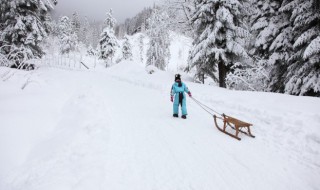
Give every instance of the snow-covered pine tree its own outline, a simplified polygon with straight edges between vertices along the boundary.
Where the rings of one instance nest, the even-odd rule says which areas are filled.
[[[285,14],[279,11],[282,2],[278,0],[255,0],[246,5],[250,12],[247,18],[250,23],[250,27],[252,34],[249,46],[251,56],[258,59],[247,61],[246,65],[241,64],[232,66],[233,72],[227,76],[227,83],[235,89],[246,90],[269,91],[270,77],[271,71],[277,71],[272,74],[274,81],[280,81],[279,79],[282,74],[278,69],[284,61],[280,61],[286,57],[281,56],[280,52],[285,52],[287,46],[283,46],[279,49],[270,51],[270,48],[277,38],[289,24],[288,19]]]
[[[320,96],[319,57],[319,42],[318,42],[320,30],[319,23],[320,1],[316,0],[307,1],[297,0],[253,0],[251,6],[256,8],[250,19],[254,45],[250,52],[253,55],[259,58],[259,61],[253,63],[248,67],[245,68],[241,67],[235,68],[234,75],[228,76],[229,82],[232,82],[234,86],[239,85],[235,88],[242,88],[245,83],[249,89],[261,90],[265,89],[270,91],[300,95],[311,95]]]
[[[226,87],[225,79],[230,66],[234,63],[244,58],[248,57],[246,50],[244,47],[244,39],[248,37],[249,33],[243,21],[246,14],[243,4],[244,0],[196,0],[196,6],[194,14],[192,16],[192,22],[196,31],[196,35],[190,55],[189,62],[189,66],[197,68],[197,76],[201,76],[208,75],[215,80],[216,78],[214,74],[216,70],[216,66],[218,66],[219,74],[219,87]]]
[[[282,4],[282,0],[254,0],[252,4],[254,10],[250,17],[250,28],[253,33],[252,38],[254,43],[250,53],[260,57],[260,58],[268,60],[272,54],[269,50],[271,45],[279,34],[281,33],[284,28],[289,25],[288,18],[284,19],[284,15],[279,10]]]
[[[129,39],[127,35],[125,35],[124,40],[122,47],[123,58],[126,60],[128,59],[132,60],[132,47],[129,41]]]
[[[51,30],[52,28],[50,35],[56,37],[58,37],[60,32],[59,31],[59,22],[61,21],[57,20],[53,20],[51,23]]]
[[[145,55],[144,51],[145,51],[144,47],[144,43],[145,35],[141,33],[139,36],[139,47],[140,57],[141,63],[144,63],[144,55]]]
[[[116,21],[113,17],[111,8],[110,10],[107,14],[107,16],[104,22],[105,27],[103,30],[103,31],[100,36],[99,46],[100,54],[100,59],[102,59],[106,61],[106,66],[108,66],[108,62],[111,61],[112,64],[112,59],[114,55],[116,50],[115,48],[119,46],[117,38],[116,38],[114,33],[114,29],[116,22]]]
[[[90,44],[98,50],[99,49],[98,45],[99,47],[100,36],[101,32],[103,29],[103,28],[102,24],[97,23],[99,22],[93,21],[90,25],[90,30],[89,28],[88,34],[89,44]]]
[[[88,18],[85,16],[83,21],[81,25],[80,31],[81,31],[79,35],[79,40],[87,46],[89,46],[90,42],[89,43],[89,38],[90,24]]]
[[[60,48],[60,52],[63,54],[69,53],[71,51],[75,50],[77,45],[77,36],[73,30],[73,28],[70,20],[67,16],[63,16],[60,20],[59,25],[59,36]]]
[[[256,64],[259,66],[263,66],[267,73],[267,77],[262,80],[268,80],[268,87],[266,88],[268,91],[279,92],[284,92],[284,78],[287,68],[287,63],[289,58],[292,53],[292,28],[289,20],[291,15],[287,12],[280,11],[281,7],[285,0],[270,0],[264,1],[260,0],[256,0],[252,3],[256,11],[252,14],[251,19],[251,29],[253,33],[254,44],[252,49],[251,49],[250,53],[262,60]],[[265,85],[265,81],[261,82]]]
[[[107,11],[106,17],[104,21],[104,26],[108,28],[110,28],[114,30],[114,28],[116,24],[117,21],[116,20],[113,16],[113,11],[111,8],[108,13]]]
[[[169,61],[170,56],[170,52],[169,48],[170,44],[170,40],[167,23],[168,16],[166,12],[163,10],[161,11],[156,8],[155,8],[151,16],[148,20],[148,28],[147,33],[150,38],[150,42],[149,47],[147,51],[147,62],[146,66],[152,65],[156,67],[161,70],[165,70],[166,67]]]
[[[293,40],[293,53],[288,60],[288,67],[284,76],[284,92],[287,93],[297,95],[305,95],[320,96],[320,9],[318,0],[310,0],[306,1],[302,0],[286,0],[280,10],[286,12],[290,13],[290,23],[293,27],[290,33],[293,38],[286,38],[286,41]]]
[[[25,60],[32,58],[40,58],[44,53],[40,45],[40,44],[50,31],[48,23],[50,21],[50,17],[49,13],[57,2],[56,0],[23,0],[25,1],[17,0],[2,0],[0,7],[0,32],[1,30],[0,39],[0,53],[7,55],[9,59],[14,60],[16,68]]]
[[[81,27],[81,23],[77,12],[74,12],[72,16],[71,22],[72,30],[77,36],[78,38],[79,39]]]

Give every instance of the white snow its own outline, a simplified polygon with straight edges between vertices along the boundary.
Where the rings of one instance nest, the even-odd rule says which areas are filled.
[[[90,190],[94,189],[127,190],[172,190],[176,189],[187,190],[238,189],[255,190],[318,189],[320,185],[320,111],[320,98],[300,97],[280,94],[257,92],[232,91],[216,87],[192,83],[190,78],[183,74],[183,78],[195,98],[217,110],[253,124],[252,131],[256,138],[239,135],[243,139],[238,141],[220,132],[214,127],[213,118],[190,99],[187,99],[188,119],[172,118],[172,106],[169,95],[174,76],[171,72],[157,71],[150,75],[140,63],[132,62],[122,62],[107,69],[101,66],[93,69],[94,63],[87,61],[90,70],[81,69],[71,70],[43,66],[37,70],[29,72],[0,67],[0,190]]]

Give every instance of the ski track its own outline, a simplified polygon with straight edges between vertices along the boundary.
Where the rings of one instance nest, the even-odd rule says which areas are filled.
[[[44,140],[40,142],[30,151],[29,156],[21,167],[17,168],[0,181],[0,189],[13,190],[30,190],[105,189],[120,190],[124,189],[183,190],[241,189],[317,189],[320,184],[318,179],[320,175],[319,148],[320,141],[316,135],[305,134],[295,126],[305,121],[299,119],[288,121],[266,109],[258,110],[235,100],[228,102],[223,98],[203,93],[197,93],[200,85],[190,84],[189,88],[194,90],[193,95],[217,110],[222,110],[231,115],[241,115],[242,120],[251,120],[255,124],[252,129],[257,138],[253,139],[242,135],[242,141],[235,140],[221,133],[214,127],[213,118],[188,99],[189,119],[172,118],[172,105],[169,101],[169,85],[124,77],[102,72],[77,72],[72,80],[66,82],[63,88],[69,88],[70,93],[64,103],[57,123]],[[311,146],[302,147],[293,139],[283,139],[279,141],[285,134],[290,132],[289,137],[299,135],[298,140],[306,136]],[[306,113],[301,117],[313,118],[315,124],[320,122],[319,114],[310,115]],[[48,76],[45,80],[47,84],[59,86]],[[61,71],[60,76],[69,75],[68,71]],[[277,134],[277,126],[285,129]],[[285,113],[291,118],[297,113]],[[87,76],[82,78],[75,76]]]

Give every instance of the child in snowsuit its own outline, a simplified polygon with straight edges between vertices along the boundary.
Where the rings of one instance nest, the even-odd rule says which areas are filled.
[[[181,83],[181,78],[180,74],[176,74],[175,77],[175,82],[172,86],[171,91],[171,102],[173,102],[173,117],[178,117],[179,111],[179,105],[181,106],[182,116],[183,119],[186,119],[187,112],[186,103],[186,97],[184,92],[188,93],[189,97],[191,97],[192,96],[190,91],[189,91],[187,86],[182,82]]]

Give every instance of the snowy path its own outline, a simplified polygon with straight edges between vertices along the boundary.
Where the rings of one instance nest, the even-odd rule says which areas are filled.
[[[31,136],[34,142],[28,144],[28,150],[24,154],[26,158],[21,160],[7,169],[6,173],[0,172],[0,189],[12,190],[21,189],[25,190],[56,189],[106,189],[119,190],[133,189],[142,190],[157,189],[161,190],[174,189],[188,190],[241,189],[316,189],[320,186],[319,146],[319,133],[314,126],[310,139],[311,146],[303,149],[308,142],[296,143],[293,138],[297,132],[297,140],[303,140],[306,130],[297,131],[288,127],[297,124],[308,126],[297,118],[290,123],[285,117],[293,118],[297,110],[292,100],[292,107],[287,109],[283,117],[278,114],[281,110],[273,113],[277,106],[267,104],[276,99],[267,97],[265,93],[257,94],[257,98],[248,100],[245,92],[241,95],[231,96],[229,91],[215,88],[214,93],[207,87],[190,83],[189,86],[195,96],[216,108],[232,115],[240,115],[245,120],[254,119],[253,133],[258,137],[254,139],[245,137],[239,142],[217,131],[213,124],[213,119],[188,98],[189,116],[187,120],[172,118],[171,107],[168,96],[172,75],[163,80],[156,77],[148,80],[139,69],[127,68],[132,73],[128,75],[126,68],[121,66],[107,72],[71,72],[61,71],[57,74],[44,70],[43,81],[56,89],[47,92],[48,97],[56,97],[55,101],[49,104],[46,98],[38,99],[44,106],[49,106],[54,116],[49,118],[52,123],[47,131],[36,126],[24,126],[33,130],[40,130],[40,134]],[[298,112],[315,124],[320,124],[319,114],[310,108],[310,112]],[[319,103],[319,99],[305,100],[305,104]],[[262,98],[266,103],[261,110],[258,105]],[[10,128],[9,118],[0,118],[6,121],[6,125]],[[18,139],[10,139],[3,142],[8,144]],[[162,78],[166,78],[166,73],[160,74]],[[283,125],[277,134],[277,128]],[[30,85],[30,89],[38,87]],[[35,96],[27,96],[29,100]],[[284,97],[290,100],[290,95]],[[35,112],[41,115],[41,110]],[[281,99],[283,95],[275,97]],[[301,143],[301,147],[295,146]]]

